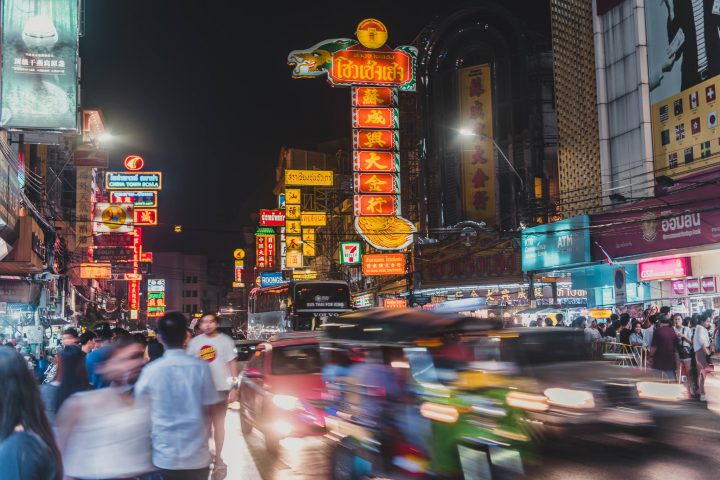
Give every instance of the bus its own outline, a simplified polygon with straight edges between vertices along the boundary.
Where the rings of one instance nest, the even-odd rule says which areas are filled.
[[[247,340],[265,340],[271,336],[282,332],[312,331],[324,324],[330,318],[352,310],[349,285],[345,281],[325,280],[310,280],[306,281],[292,281],[280,285],[253,289],[249,294]]]

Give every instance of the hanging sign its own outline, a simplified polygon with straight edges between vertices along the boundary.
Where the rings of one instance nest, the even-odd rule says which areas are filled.
[[[162,186],[162,172],[156,172],[106,172],[106,190],[161,190]]]
[[[134,228],[133,219],[133,205],[128,204],[95,203],[93,227],[95,233],[125,233],[132,232]]]
[[[310,186],[333,186],[333,171],[309,170],[285,170],[285,185]],[[288,202],[287,193],[286,194],[286,203]]]
[[[398,174],[390,173],[354,173],[354,179],[355,189],[356,193],[383,194],[399,194],[400,190],[400,179]]]
[[[137,207],[157,207],[157,191],[110,191],[110,203],[121,203],[132,204]]]
[[[80,278],[85,279],[111,279],[111,263],[82,263],[80,266]]]
[[[144,160],[141,156],[137,155],[128,155],[124,160],[124,165],[126,170],[134,172],[141,170],[144,166]]]
[[[355,107],[389,107],[397,105],[397,93],[395,89],[387,87],[358,87],[353,89],[352,90],[352,105]]]
[[[285,188],[285,199],[286,205],[301,205],[301,189],[289,188]]]
[[[362,242],[352,241],[350,242],[340,242],[340,260],[341,264],[348,265],[356,265],[361,263],[362,253]]]
[[[158,213],[156,208],[134,208],[134,222],[135,226],[153,226],[158,224],[158,219],[157,215]]]
[[[260,219],[259,224],[262,226],[285,226],[285,211],[277,209],[275,210],[261,209],[260,212]]]
[[[326,226],[327,222],[327,214],[324,212],[315,212],[305,211],[301,213],[301,226],[306,227],[315,227]]]
[[[362,268],[363,274],[367,276],[388,275],[400,275],[405,274],[405,255],[401,253],[396,254],[366,254],[362,256]]]
[[[354,152],[353,159],[354,170],[357,172],[399,172],[400,168],[400,157],[399,152],[371,151],[358,150]]]
[[[399,149],[399,134],[397,130],[369,130],[365,129],[361,130],[356,130],[353,130],[353,146],[354,150],[388,150],[393,151]]]
[[[399,121],[398,110],[394,108],[363,108],[353,107],[352,112],[352,128],[387,129],[392,129],[399,128]]]

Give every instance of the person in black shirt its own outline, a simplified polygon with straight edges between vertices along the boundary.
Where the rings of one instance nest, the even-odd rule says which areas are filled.
[[[632,332],[630,325],[630,315],[624,312],[620,317],[619,342],[626,345],[630,345],[630,336]]]
[[[0,349],[0,471],[3,480],[62,480],[63,474],[61,455],[55,442],[52,430],[44,411],[37,385],[23,357],[11,349]]]

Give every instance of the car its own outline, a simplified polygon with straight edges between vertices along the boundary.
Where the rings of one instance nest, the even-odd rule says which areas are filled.
[[[255,428],[264,435],[267,450],[273,452],[277,450],[280,440],[287,437],[305,437],[325,434],[325,427],[323,410],[320,404],[324,385],[321,374],[322,366],[318,337],[313,334],[303,333],[301,334],[286,334],[269,338],[266,342],[258,344],[254,353],[243,369],[239,389],[241,430],[246,436]]]
[[[688,398],[686,388],[681,384],[664,380],[652,370],[623,366],[604,360],[592,360],[582,331],[568,328],[518,328],[489,332],[475,342],[476,358],[483,361],[476,363],[476,368],[483,368],[483,363],[501,362],[513,365],[523,386],[508,395],[508,403],[528,411],[528,421],[537,437],[570,440],[576,438],[595,439],[619,433],[638,434],[647,437],[660,439],[665,428],[669,428],[683,416],[691,413],[694,407]]]

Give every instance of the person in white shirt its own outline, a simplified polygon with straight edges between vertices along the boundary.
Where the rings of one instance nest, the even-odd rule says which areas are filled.
[[[205,362],[187,355],[182,347],[187,335],[186,329],[187,321],[181,312],[169,312],[158,321],[158,338],[166,349],[162,357],[146,365],[135,387],[136,399],[149,399],[151,415],[152,460],[164,480],[207,480],[211,461],[209,446],[209,421],[212,406],[218,404],[218,396],[209,367]]]
[[[709,362],[709,357],[711,353],[710,340],[708,329],[710,326],[710,318],[702,314],[699,319],[698,324],[695,329],[693,341],[698,374],[698,391],[701,401],[706,401],[704,385],[707,376],[711,370]]]
[[[203,333],[190,340],[187,347],[187,353],[206,362],[210,368],[216,391],[218,392],[219,401],[212,409],[212,425],[215,448],[215,456],[213,464],[213,480],[222,480],[227,475],[227,467],[222,459],[222,455],[225,433],[225,420],[228,404],[237,401],[237,377],[238,373],[234,341],[228,336],[218,331],[219,320],[215,314],[203,315],[200,321],[200,328]]]

